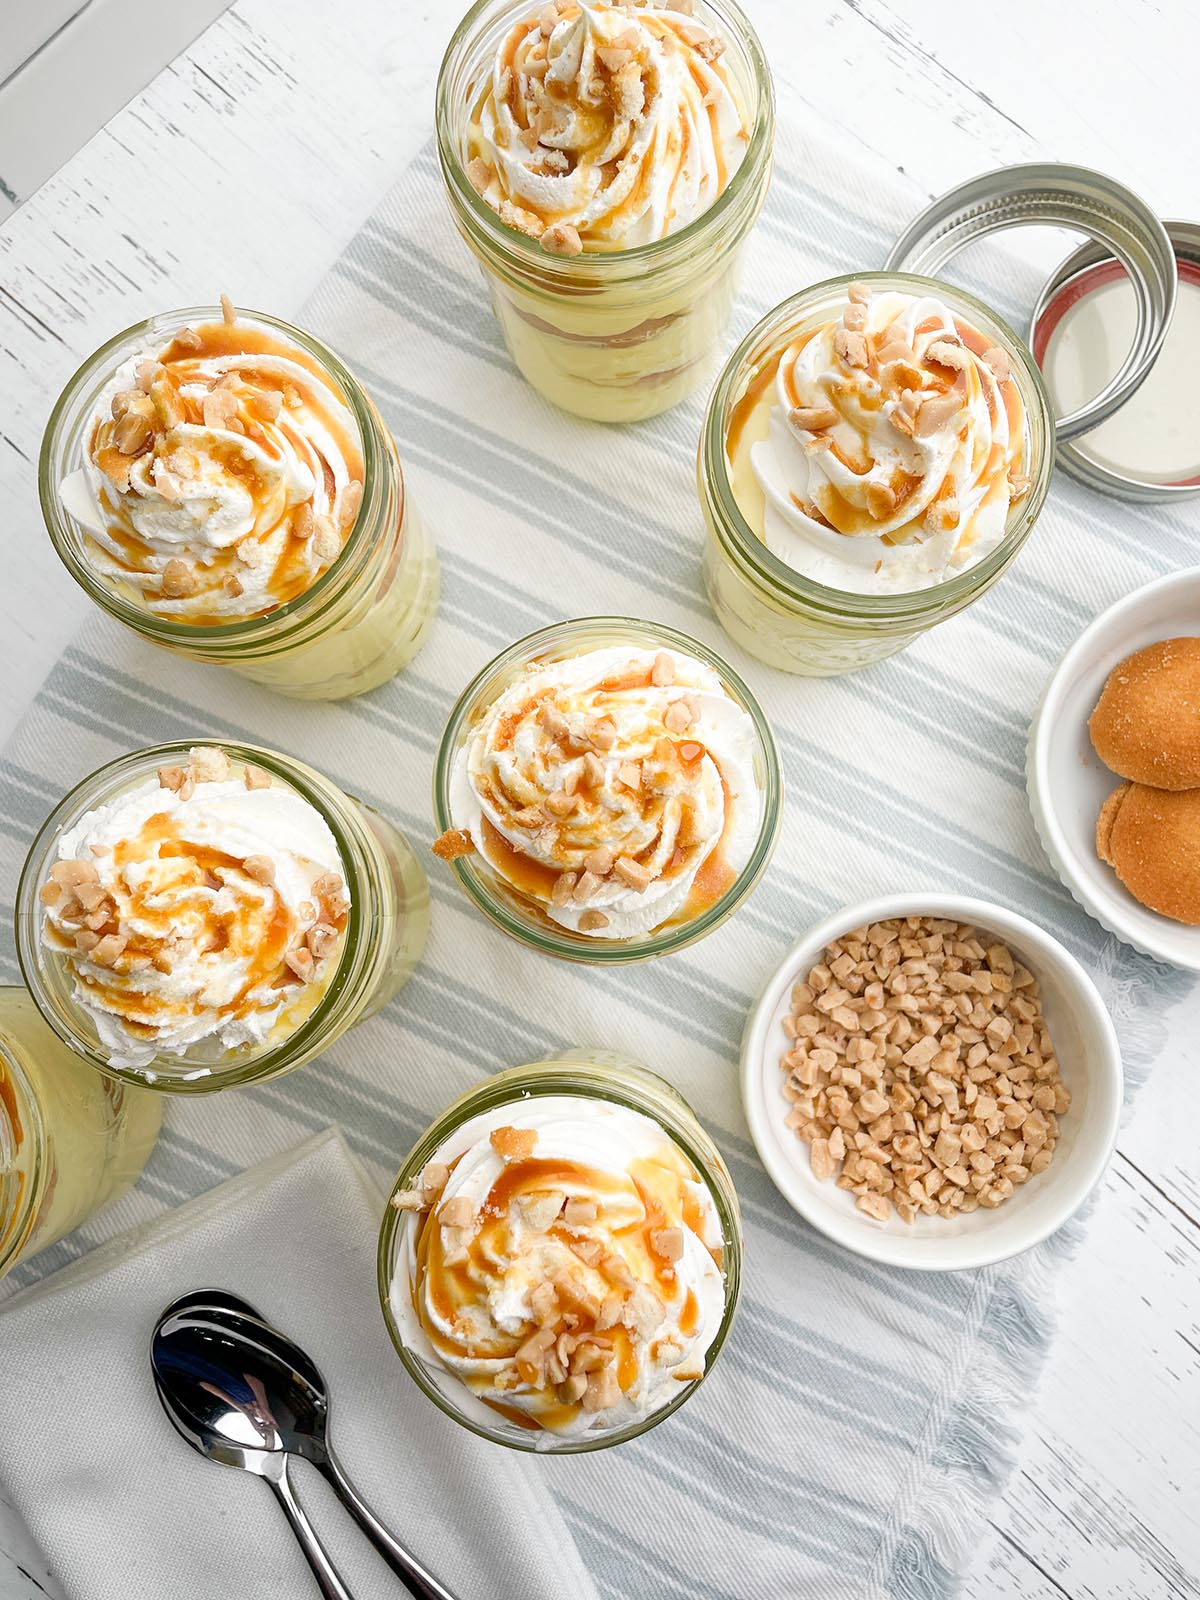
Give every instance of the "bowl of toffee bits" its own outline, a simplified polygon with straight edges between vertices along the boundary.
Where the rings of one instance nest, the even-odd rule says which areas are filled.
[[[807,1221],[841,1245],[880,1262],[922,1270],[961,1270],[1003,1260],[1047,1238],[1079,1208],[1104,1171],[1113,1150],[1122,1098],[1122,1067],[1115,1031],[1098,991],[1080,964],[1056,939],[1019,914],[986,902],[945,894],[878,898],[840,911],[806,933],[776,970],[747,1021],[742,1048],[742,1084],[747,1117],[760,1157],[783,1196]]]

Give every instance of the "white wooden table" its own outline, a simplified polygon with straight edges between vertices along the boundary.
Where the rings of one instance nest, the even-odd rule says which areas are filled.
[[[153,309],[211,299],[219,289],[286,314],[300,304],[429,132],[436,62],[457,8],[442,0],[236,0],[235,6],[0,229],[0,515],[6,571],[0,598],[0,742],[83,616],[85,603],[53,557],[37,511],[34,462],[48,406],[73,367],[109,333]],[[1080,1256],[1061,1276],[1061,1329],[1025,1425],[1018,1467],[980,1542],[964,1592],[972,1600],[1168,1600],[1200,1596],[1200,1086],[1200,991],[1173,1017],[1172,1042],[1127,1123]],[[1113,171],[1167,215],[1200,217],[1194,150],[1195,61],[1200,53],[1200,22],[1188,0],[1091,0],[1087,7],[1015,0],[999,7],[963,7],[959,0],[805,0],[744,0],[763,36],[780,94],[889,170],[901,165],[931,193],[993,165],[1048,156]],[[0,1499],[0,1600],[30,1600],[58,1589]]]

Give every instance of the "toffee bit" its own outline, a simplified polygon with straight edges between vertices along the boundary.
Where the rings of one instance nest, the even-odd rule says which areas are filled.
[[[338,525],[343,532],[348,531],[356,521],[363,500],[363,484],[361,480],[351,479],[347,485],[338,508]]]
[[[198,580],[193,568],[179,558],[171,558],[164,566],[161,582],[161,593],[168,598],[180,598],[188,596],[195,592],[198,586]]]
[[[218,782],[228,780],[231,768],[229,758],[225,751],[215,747],[193,747],[189,752],[189,767],[197,782]]]
[[[246,858],[243,862],[243,868],[250,877],[264,885],[269,885],[274,882],[275,874],[274,864],[267,856],[253,855]]]
[[[527,1160],[533,1155],[537,1145],[537,1132],[532,1129],[522,1129],[511,1126],[503,1126],[492,1131],[489,1137],[489,1141],[494,1152],[506,1163]]]
[[[855,368],[867,368],[869,360],[869,353],[866,339],[862,333],[839,327],[834,337],[834,352],[849,366]]]
[[[859,1211],[880,1222],[895,1214],[911,1225],[919,1214],[948,1218],[998,1206],[1049,1165],[1059,1134],[1058,1118],[1071,1108],[1033,977],[1002,943],[988,943],[975,928],[946,919],[913,916],[855,929],[834,942],[792,990],[792,1010],[782,1023],[791,1045],[781,1060],[788,1125],[809,1148],[812,1175],[852,1193]]]
[[[544,249],[551,253],[564,256],[579,256],[582,252],[583,246],[579,233],[573,225],[561,222],[550,225],[541,235],[539,241]]]
[[[307,930],[306,943],[315,960],[324,960],[333,954],[338,942],[338,934],[335,928],[325,923],[318,923]]]
[[[317,516],[314,521],[314,527],[311,545],[314,553],[321,562],[332,562],[341,551],[341,537],[331,518],[324,516]]]
[[[285,957],[285,964],[301,982],[307,982],[311,980],[315,971],[315,964],[311,952],[306,948],[298,948],[288,952]]]
[[[431,847],[433,854],[443,861],[450,862],[474,854],[476,848],[469,831],[461,829],[448,829],[434,841]]]
[[[468,179],[475,191],[482,197],[492,181],[494,174],[490,165],[480,157],[475,157],[469,163],[466,170]]]

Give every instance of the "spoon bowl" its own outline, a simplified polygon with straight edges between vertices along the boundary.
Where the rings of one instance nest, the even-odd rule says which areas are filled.
[[[217,1307],[191,1303],[172,1310],[158,1323],[150,1357],[161,1399],[175,1426],[212,1459],[253,1470],[249,1455],[291,1453],[316,1462],[324,1458],[327,1403],[319,1373],[305,1355],[255,1313],[229,1305]]]
[[[305,1351],[240,1298],[221,1290],[201,1290],[179,1298],[162,1312],[151,1340],[151,1366],[159,1398],[173,1426],[192,1447],[211,1460],[248,1471],[267,1480],[280,1502],[328,1600],[353,1600],[294,1495],[288,1475],[288,1462],[296,1456],[318,1468],[391,1568],[418,1600],[456,1600],[387,1529],[354,1489],[328,1442],[328,1391],[320,1371]]]

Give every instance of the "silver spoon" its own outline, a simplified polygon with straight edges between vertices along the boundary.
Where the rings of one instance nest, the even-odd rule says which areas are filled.
[[[354,1600],[295,1496],[288,1475],[288,1460],[295,1454],[317,1466],[388,1564],[418,1600],[455,1600],[454,1596],[396,1541],[354,1489],[327,1442],[328,1398],[323,1378],[311,1358],[292,1341],[264,1321],[248,1303],[224,1291],[198,1291],[172,1303],[161,1315],[151,1341],[151,1362],[159,1397],[175,1429],[200,1453],[215,1461],[255,1473],[269,1484],[280,1503],[327,1600]]]

